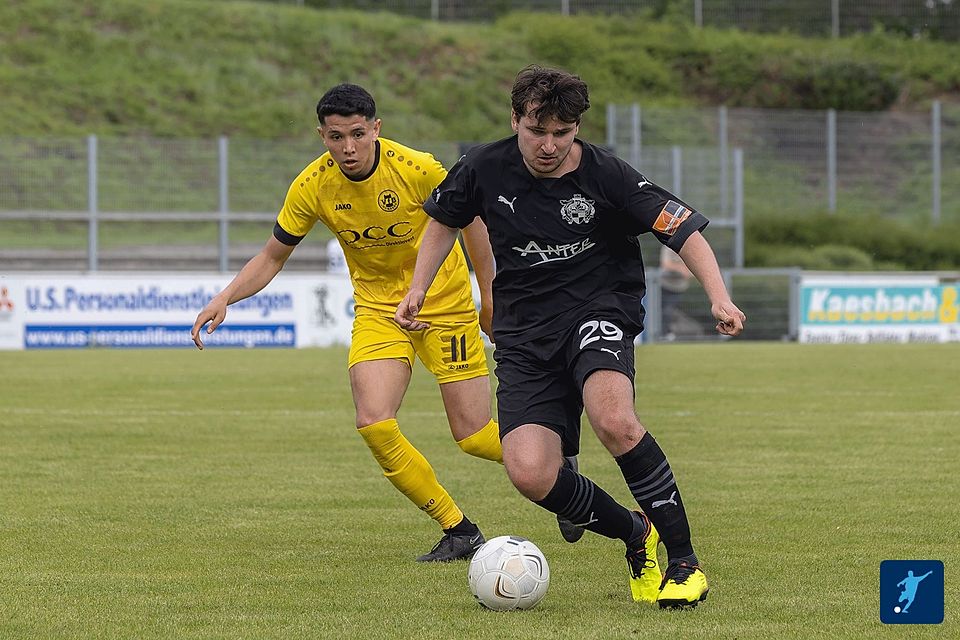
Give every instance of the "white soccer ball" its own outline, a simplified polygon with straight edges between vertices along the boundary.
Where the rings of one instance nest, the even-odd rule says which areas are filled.
[[[550,572],[546,559],[540,550],[533,542],[519,536],[499,536],[488,541],[476,551],[469,566],[468,581],[472,594],[483,607],[496,611],[525,610],[534,607],[545,595],[549,586]]]

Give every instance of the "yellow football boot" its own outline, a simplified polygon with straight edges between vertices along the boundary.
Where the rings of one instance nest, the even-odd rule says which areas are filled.
[[[663,579],[663,586],[657,599],[660,608],[677,608],[694,607],[701,601],[706,599],[709,589],[706,577],[698,565],[685,562],[669,563]]]
[[[637,602],[653,603],[657,602],[662,580],[662,575],[657,558],[657,548],[659,541],[659,535],[647,516],[641,512],[635,511],[633,516],[643,521],[645,534],[627,547],[626,556],[630,576],[629,581],[633,600]]]

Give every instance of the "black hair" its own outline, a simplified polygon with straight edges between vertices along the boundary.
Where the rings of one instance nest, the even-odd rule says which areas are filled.
[[[530,64],[518,73],[511,93],[512,109],[518,119],[528,115],[540,122],[554,116],[559,122],[579,124],[582,115],[590,106],[587,84],[579,76],[563,71]],[[538,105],[528,114],[527,111],[531,104]]]
[[[359,85],[343,83],[335,86],[327,91],[318,102],[316,109],[319,123],[323,126],[325,117],[333,114],[343,116],[360,115],[371,121],[376,115],[376,104],[371,94]]]

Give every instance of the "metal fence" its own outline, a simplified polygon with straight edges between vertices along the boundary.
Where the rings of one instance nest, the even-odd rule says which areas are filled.
[[[238,267],[266,239],[291,179],[323,149],[319,144],[221,138],[212,140],[180,139],[107,138],[91,136],[84,139],[0,139],[0,268],[27,269],[218,269],[227,273]],[[721,161],[717,150],[675,147],[644,149],[643,171],[677,193],[684,193],[714,220],[710,231],[717,233],[717,253],[723,264],[743,267],[743,162],[738,150],[731,150],[732,167]],[[294,267],[323,268],[326,257],[325,244],[315,242],[330,235],[319,228],[295,254]],[[466,143],[428,143],[414,146],[430,151],[448,167],[458,158]],[[732,205],[720,199],[732,192]]]
[[[960,37],[960,3],[954,0],[694,0],[696,25],[739,28],[743,30],[765,32],[789,31],[810,36],[838,36],[870,31],[877,28],[912,36],[927,35],[936,38],[954,40]]]
[[[733,148],[744,150],[744,210],[747,216],[765,213],[801,214],[819,210],[877,214],[939,221],[960,221],[960,106],[935,103],[929,112],[875,112],[869,113],[716,108],[712,109],[643,108],[638,105],[608,106],[607,144],[657,180],[692,202],[714,205],[723,218],[731,215]],[[698,186],[707,192],[691,191],[671,177],[663,160],[666,145],[678,145],[683,148],[683,175],[706,173],[714,179]]]
[[[722,271],[732,298],[748,319],[748,329],[741,339],[787,341],[796,340],[798,333],[797,292],[802,270],[794,268],[772,269],[745,269],[729,268]],[[662,282],[660,269],[648,269],[646,275],[648,290],[643,304],[647,312],[645,319],[645,340],[652,342],[664,342],[721,341],[726,339],[715,331],[716,320],[711,316],[709,300],[698,282],[691,280],[689,287],[678,295],[673,303],[668,303]]]
[[[92,138],[0,139],[0,269],[217,269],[227,272],[237,269],[267,238],[284,193],[297,172],[323,150],[318,141],[303,140]],[[607,108],[607,135],[604,143],[654,181],[678,194],[713,219],[709,232],[723,266],[743,267],[743,220],[760,215],[799,215],[819,211],[882,214],[921,221],[960,221],[960,107],[934,108],[928,113],[862,113],[741,109],[672,109],[613,104]],[[325,262],[325,231],[318,228],[296,252],[290,268],[322,268]],[[461,154],[461,143],[413,141],[414,146],[433,152],[447,167]]]
[[[879,28],[912,36],[925,35],[937,38],[955,40],[960,36],[960,0],[621,0],[273,0],[317,8],[341,8],[388,11],[428,19],[451,21],[488,21],[510,12],[520,10],[549,12],[571,15],[594,13],[620,15],[642,14],[653,17],[675,16],[689,20],[698,26],[731,27],[752,31],[767,32],[789,31],[805,35],[837,37]]]

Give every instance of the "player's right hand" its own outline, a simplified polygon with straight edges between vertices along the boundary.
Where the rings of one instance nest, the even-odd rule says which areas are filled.
[[[488,305],[481,305],[481,309],[479,311],[479,322],[481,329],[487,336],[492,343],[495,343],[492,328],[492,308]]]
[[[746,320],[746,315],[731,301],[727,300],[720,303],[712,305],[711,310],[714,317],[717,321],[716,329],[720,334],[734,337],[740,335],[743,331]]]
[[[210,323],[205,332],[209,335],[225,320],[227,309],[227,305],[221,303],[214,299],[199,313],[191,331],[191,336],[198,349],[202,350],[204,347],[201,337],[201,330],[205,324]]]
[[[425,299],[425,292],[421,290],[415,290],[411,289],[400,303],[395,314],[395,321],[403,328],[410,331],[415,331],[429,328],[430,324],[417,319],[417,316],[421,310]]]

